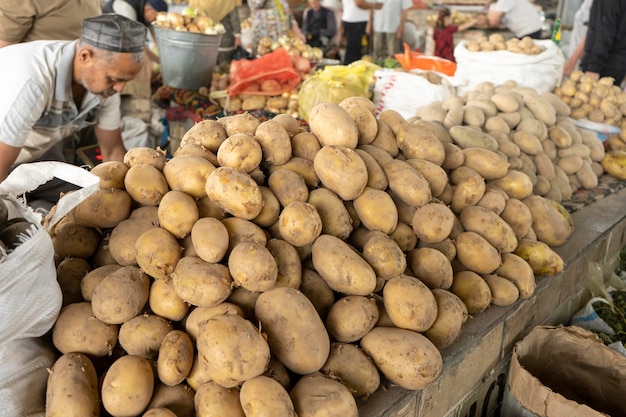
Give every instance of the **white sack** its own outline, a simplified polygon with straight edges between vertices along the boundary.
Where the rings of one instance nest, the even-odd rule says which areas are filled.
[[[457,88],[457,94],[461,95],[474,89],[476,85],[482,82],[490,81],[497,86],[508,80],[515,80],[520,86],[534,88],[539,93],[550,92],[561,83],[565,58],[559,47],[550,40],[535,40],[534,43],[544,48],[542,53],[534,55],[528,55],[506,51],[490,51],[470,52],[465,46],[467,42],[465,40],[458,43],[454,51],[457,68],[452,81]]]
[[[418,109],[438,101],[442,101],[455,93],[454,88],[447,79],[445,75],[440,74],[443,80],[441,85],[433,84],[423,76],[419,75],[423,71],[417,70],[410,72],[398,71],[390,69],[383,69],[375,71],[375,76],[376,80],[374,90],[373,101],[376,107],[376,117],[384,110],[394,110],[399,113],[406,119],[416,116]]]

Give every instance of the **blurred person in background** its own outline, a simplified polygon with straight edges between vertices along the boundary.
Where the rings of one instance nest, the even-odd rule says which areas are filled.
[[[542,31],[543,21],[534,4],[527,0],[498,0],[488,3],[488,10],[486,15],[488,26],[493,27],[497,27],[503,24],[509,30],[518,38],[527,36],[534,39],[540,39]]]
[[[241,0],[223,0],[219,1],[211,0],[189,0],[189,7],[195,10],[198,14],[209,17],[215,22],[221,23],[224,27],[225,31],[222,35],[220,43],[217,61],[218,66],[226,73],[228,73],[230,64],[233,59],[235,51],[242,45],[241,38],[241,25],[238,8],[241,4]]]
[[[568,58],[564,66],[564,70],[563,72],[565,76],[570,76],[572,72],[579,68],[578,67],[583,54],[585,41],[589,19],[591,6],[594,0],[584,0],[577,10],[574,16],[574,21],[567,52],[567,56]]]
[[[126,83],[134,78],[143,67],[146,30],[145,25],[114,14],[105,14],[83,20],[82,36],[77,40],[28,42],[0,49],[0,62],[12,62],[0,67],[0,141],[0,181],[4,180],[12,168],[21,163],[49,160],[56,161],[66,161],[60,147],[54,146],[81,129],[93,126],[96,139],[101,151],[102,161],[122,161],[126,152],[121,135],[120,92]],[[48,210],[58,201],[60,194],[76,188],[55,178],[25,196],[31,206],[35,200],[41,202],[36,208]]]
[[[366,34],[367,27],[369,20],[369,10],[378,10],[383,7],[383,3],[369,2],[365,0],[342,0],[343,7],[342,14],[342,28],[346,43],[345,54],[343,58],[343,65],[347,65],[362,58],[363,44],[363,39]]]
[[[584,52],[580,64],[581,70],[595,78],[612,77],[615,85],[621,85],[626,75],[626,0],[594,0],[590,10],[588,29],[584,45]]]
[[[277,41],[281,36],[288,35],[290,31],[298,38],[305,42],[305,38],[294,16],[287,0],[247,0],[250,11],[250,13],[254,35],[253,48],[255,51],[260,38],[269,37],[273,41]]]
[[[370,11],[370,24],[373,34],[373,55],[375,60],[385,59],[393,56],[400,51],[401,45],[401,40],[403,39],[407,16],[408,12],[413,6],[412,0],[382,0],[383,8]]]
[[[334,11],[320,4],[320,0],[308,0],[309,7],[304,10],[301,29],[306,39],[306,43],[313,47],[317,47],[326,52],[337,32],[337,28]]]
[[[75,40],[81,36],[82,24],[83,19],[101,14],[101,0],[49,0],[44,2],[31,0],[2,0],[0,4],[0,47],[22,42],[38,40]]]
[[[444,7],[439,13],[434,29],[433,38],[435,45],[434,55],[455,62],[454,51],[455,46],[454,41],[454,34],[458,32],[466,30],[475,25],[478,21],[474,18],[471,18],[459,25],[454,24],[450,9]]]

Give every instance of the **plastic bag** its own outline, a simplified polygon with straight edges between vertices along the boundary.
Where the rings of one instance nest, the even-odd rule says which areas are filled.
[[[557,45],[550,40],[534,40],[536,45],[543,47],[543,52],[535,55],[527,55],[504,50],[472,52],[466,48],[467,41],[462,41],[455,47],[454,54],[457,64],[457,70],[453,78],[453,82],[457,87],[457,94],[461,95],[474,89],[477,84],[488,81],[498,85],[510,80],[516,81],[519,86],[534,88],[538,93],[551,92],[561,82],[565,60],[563,54]]]
[[[300,118],[307,120],[311,109],[316,105],[323,102],[332,102],[338,104],[344,99],[349,97],[356,96],[372,98],[372,90],[376,80],[374,76],[376,70],[380,69],[379,65],[360,60],[347,65],[339,65],[327,66],[305,81],[300,88],[298,94],[298,113]]]
[[[62,305],[62,292],[57,280],[53,244],[48,232],[41,224],[41,217],[17,197],[56,177],[84,188],[67,194],[59,200],[55,215],[50,219],[48,227],[52,227],[75,206],[99,189],[99,178],[79,167],[59,162],[39,162],[19,165],[0,185],[0,198],[8,203],[9,218],[22,217],[34,224],[31,233],[16,249],[0,260],[0,315],[2,319],[0,326],[0,416],[43,416],[47,369],[53,364],[54,354],[50,347],[44,345],[37,339],[52,329]]]
[[[388,109],[398,111],[406,120],[416,115],[417,109],[437,101],[442,101],[454,94],[454,89],[447,79],[443,78],[441,84],[433,84],[425,77],[421,71],[407,72],[386,69],[382,69],[375,72],[376,81],[373,100],[376,106],[376,116],[380,115],[381,112]]]
[[[408,44],[404,42],[404,53],[393,55],[401,64],[405,70],[410,70],[417,69],[427,71],[435,71],[450,76],[454,76],[457,69],[457,65],[455,62],[439,57],[426,55],[416,51],[411,51]]]
[[[242,93],[261,95],[279,95],[295,88],[301,82],[301,76],[296,70],[288,53],[284,48],[278,48],[272,52],[256,59],[248,60],[244,59],[232,61],[230,68],[230,84],[227,89],[227,94],[231,97],[236,96]],[[261,90],[260,87],[265,80],[274,80],[276,87],[270,90]]]

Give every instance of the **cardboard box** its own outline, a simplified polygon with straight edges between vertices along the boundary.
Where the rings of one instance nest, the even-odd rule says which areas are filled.
[[[581,417],[626,416],[626,403],[624,395],[626,391],[626,357],[608,348],[594,333],[575,326],[538,326],[514,346],[502,411],[502,416],[513,417]]]

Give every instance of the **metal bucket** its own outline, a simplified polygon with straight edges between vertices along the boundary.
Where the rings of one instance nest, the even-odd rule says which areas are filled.
[[[217,61],[222,34],[210,35],[200,33],[179,31],[159,27],[155,25],[155,36],[159,54],[161,71],[164,84],[171,87],[189,90],[197,90],[203,86],[210,87],[213,71]]]

